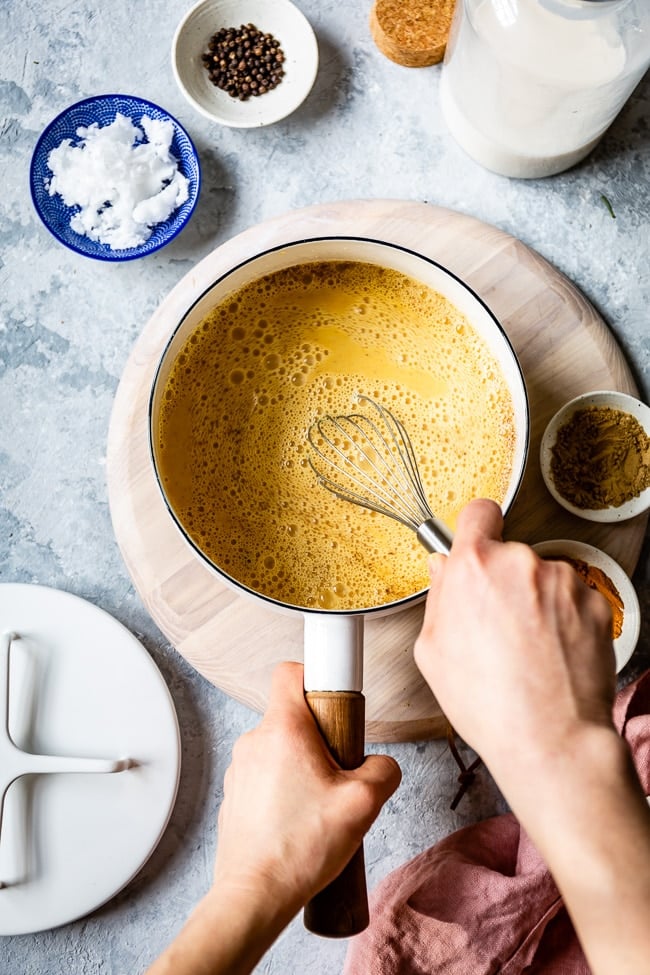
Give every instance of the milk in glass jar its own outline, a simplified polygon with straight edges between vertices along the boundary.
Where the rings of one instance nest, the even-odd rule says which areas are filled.
[[[575,165],[591,151],[624,104],[650,64],[650,0],[457,0],[455,13],[441,77],[441,107],[450,132],[463,149],[484,167],[506,176],[524,178],[546,177]]]

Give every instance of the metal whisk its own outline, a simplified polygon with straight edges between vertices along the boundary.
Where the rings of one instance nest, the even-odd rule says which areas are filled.
[[[371,415],[357,414],[336,416],[326,415],[313,423],[306,434],[314,455],[308,459],[321,484],[339,498],[372,510],[398,521],[414,531],[427,551],[449,554],[453,537],[446,526],[436,518],[430,508],[420,475],[412,443],[404,426],[389,410],[366,396],[357,398],[370,406]]]

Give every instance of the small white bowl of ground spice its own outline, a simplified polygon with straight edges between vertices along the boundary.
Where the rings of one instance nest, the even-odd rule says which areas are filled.
[[[637,644],[640,631],[640,609],[638,597],[631,581],[620,565],[605,552],[589,544],[573,540],[559,539],[545,541],[534,545],[533,549],[543,559],[564,561],[571,565],[585,584],[601,593],[609,604],[612,614],[612,636],[617,674],[621,671],[631,657]]]
[[[312,87],[318,70],[318,47],[314,32],[305,16],[290,0],[200,0],[184,17],[176,30],[172,45],[172,67],[177,84],[189,103],[201,114],[221,124],[238,128],[260,127],[279,121],[294,111],[304,101]]]
[[[541,471],[545,484],[552,495],[565,509],[584,519],[597,522],[616,522],[635,517],[650,508],[650,408],[633,396],[615,391],[594,391],[575,398],[563,406],[550,421],[543,435],[540,452]]]

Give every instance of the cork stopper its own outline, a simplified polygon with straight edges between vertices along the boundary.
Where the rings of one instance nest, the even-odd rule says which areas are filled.
[[[380,51],[391,60],[398,64],[409,67],[422,67],[440,62],[444,54],[456,0],[375,0],[370,16],[370,26],[372,37]]]

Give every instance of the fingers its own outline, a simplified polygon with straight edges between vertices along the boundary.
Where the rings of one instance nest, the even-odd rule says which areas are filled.
[[[355,777],[369,784],[376,790],[378,801],[380,806],[394,793],[400,784],[402,776],[401,770],[397,762],[391,756],[374,754],[366,757],[362,765],[354,771]]]
[[[277,665],[273,673],[269,700],[262,724],[266,728],[282,729],[281,734],[290,733],[299,736],[295,741],[302,740],[302,746],[314,756],[318,753],[334,768],[338,768],[321,734],[316,721],[306,701],[304,690],[304,666],[299,662],[284,662]]]
[[[453,545],[453,550],[457,553],[467,547],[473,547],[487,540],[494,541],[501,540],[503,525],[503,516],[500,508],[494,501],[487,499],[477,499],[468,503],[459,513]],[[441,584],[447,560],[446,556],[434,554],[429,557],[428,567],[430,580],[430,590],[427,606],[428,610],[435,603],[438,589]]]
[[[396,761],[389,756],[373,754],[366,757],[361,766],[356,769],[341,772],[339,781],[344,790],[339,795],[339,801],[343,802],[340,808],[355,831],[359,831],[357,838],[359,840],[378,816],[384,804],[397,789],[401,781],[401,771]]]
[[[310,726],[313,722],[313,717],[305,701],[303,686],[303,665],[296,662],[284,662],[276,666],[273,674],[267,714],[271,711],[284,710],[289,706],[296,705],[309,720]],[[353,774],[377,789],[380,797],[380,806],[398,787],[401,780],[401,771],[397,762],[388,755],[371,755],[366,757],[363,763]],[[322,740],[319,734],[318,741]],[[325,751],[330,754],[324,746]]]
[[[285,708],[289,705],[298,705],[302,708],[304,704],[303,675],[303,665],[297,662],[286,661],[277,665],[273,672],[267,712],[281,708]]]
[[[483,546],[487,542],[501,541],[503,526],[503,517],[500,507],[494,501],[487,499],[477,499],[468,503],[459,513],[452,547],[451,558],[454,563],[463,561],[463,553]],[[449,557],[438,554],[434,554],[429,557],[428,565],[430,584],[421,634],[415,645],[415,661],[420,668],[427,663],[429,656],[429,641],[434,632],[440,604],[441,593],[449,563]]]
[[[428,569],[431,586],[434,587],[438,585],[442,574],[447,557],[439,553],[429,555],[428,565]]]
[[[430,584],[425,606],[425,611],[422,628],[423,631],[428,632],[434,625],[438,605],[440,586],[441,586],[447,561],[447,556],[440,554],[433,554],[429,556],[428,565]],[[418,645],[416,640],[416,664],[418,653]]]
[[[502,536],[503,526],[503,516],[499,505],[488,499],[477,499],[468,503],[461,511],[458,517],[454,539],[453,548],[457,550],[466,546],[474,546],[487,540],[500,541]]]

